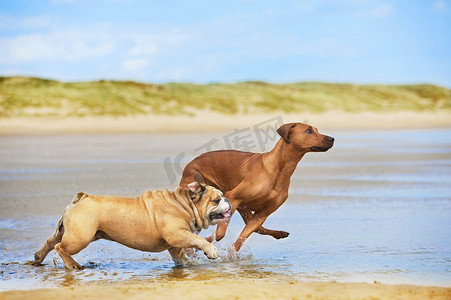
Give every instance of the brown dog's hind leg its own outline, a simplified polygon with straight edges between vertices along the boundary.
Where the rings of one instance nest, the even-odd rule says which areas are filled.
[[[267,235],[271,236],[276,239],[280,239],[285,238],[289,236],[289,233],[284,231],[271,230],[263,227],[263,226],[258,227],[255,232],[260,234],[263,235]]]
[[[276,239],[278,239],[285,238],[289,236],[289,233],[284,231],[271,230],[263,227],[264,226],[260,226],[254,231],[262,235],[267,235],[271,236]],[[238,208],[239,209],[237,209],[246,225],[248,221],[252,219],[254,215],[254,213],[249,211]]]

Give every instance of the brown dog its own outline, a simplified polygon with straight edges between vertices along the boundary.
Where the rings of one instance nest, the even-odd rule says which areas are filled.
[[[65,209],[62,217],[58,223],[56,232],[35,255],[34,265],[40,265],[50,251],[54,249],[64,261],[66,267],[70,269],[81,269],[81,267],[71,256],[85,248],[90,242],[100,239],[112,240],[134,249],[151,252],[159,252],[168,250],[176,263],[185,259],[184,248],[196,248],[204,251],[208,258],[213,259],[218,257],[218,252],[213,244],[193,233],[211,225],[230,220],[231,216],[230,204],[220,191],[213,187],[206,185],[201,175],[197,172],[194,176],[195,181],[187,185],[188,191],[178,187],[173,193],[165,189],[158,191],[146,191],[141,197],[133,198],[88,195],[82,192],[78,193],[70,204]]]
[[[265,229],[262,225],[270,214],[277,210],[287,200],[290,178],[298,163],[307,152],[325,152],[334,145],[334,138],[325,135],[319,134],[316,128],[302,123],[289,123],[280,127],[277,131],[281,138],[270,152],[264,153],[254,153],[229,150],[208,152],[197,157],[185,167],[180,184],[182,186],[186,185],[195,172],[200,171],[208,184],[221,190],[232,205],[232,213],[237,209],[246,224],[234,245],[235,251],[239,250],[246,239],[254,232],[266,235],[270,235],[277,239],[288,237],[288,232]],[[217,241],[221,240],[225,235],[229,221],[218,225],[215,236]],[[210,236],[207,240],[212,241],[214,237]]]

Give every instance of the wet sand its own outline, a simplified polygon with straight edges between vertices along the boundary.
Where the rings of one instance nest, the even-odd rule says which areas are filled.
[[[43,267],[39,268],[23,265],[52,233],[63,209],[78,191],[99,194],[137,196],[147,189],[175,188],[180,176],[179,170],[192,158],[205,151],[205,146],[215,139],[214,149],[226,148],[225,139],[231,132],[145,134],[137,132],[117,134],[58,134],[58,130],[50,135],[23,134],[0,137],[0,262],[0,299],[110,298],[115,299],[167,298],[182,299],[204,298],[267,299],[307,298],[314,299],[451,299],[450,261],[451,245],[448,238],[451,202],[450,194],[451,134],[449,130],[390,130],[386,128],[363,131],[354,127],[349,130],[324,128],[312,122],[321,132],[333,135],[338,142],[329,152],[309,154],[302,160],[293,176],[289,200],[265,223],[270,227],[291,232],[289,239],[277,240],[253,234],[248,242],[242,258],[235,262],[212,262],[202,257],[196,265],[175,269],[167,254],[147,254],[129,250],[121,245],[100,241],[92,244],[75,258],[87,268],[81,272],[65,271],[61,261],[54,253],[48,256]],[[250,136],[249,150],[257,152],[269,150],[276,141],[271,139],[261,145],[250,129],[241,133]],[[240,219],[235,215],[221,251],[223,255],[241,229]],[[400,127],[416,128],[412,122]],[[269,116],[253,124],[275,117]]]
[[[177,281],[147,284],[117,284],[105,286],[98,286],[72,287],[53,289],[46,289],[27,291],[12,291],[0,293],[0,299],[96,299],[100,298],[105,299],[337,299],[415,299],[419,300],[428,299],[441,299],[446,300],[451,298],[451,288],[424,287],[404,285],[398,286],[362,283],[341,283],[331,282],[327,283],[315,282],[276,282],[269,280],[257,281],[245,279],[239,280],[226,280],[220,279],[197,281]]]

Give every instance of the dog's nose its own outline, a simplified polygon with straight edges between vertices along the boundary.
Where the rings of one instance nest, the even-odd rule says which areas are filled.
[[[334,142],[335,138],[334,140],[334,137],[330,137],[329,135],[328,139],[330,142]]]

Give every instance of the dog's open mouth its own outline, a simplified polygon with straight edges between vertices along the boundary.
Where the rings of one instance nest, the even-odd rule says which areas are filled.
[[[223,213],[211,213],[209,216],[210,220],[215,221],[225,221],[231,218],[232,215],[231,210],[229,210]]]

